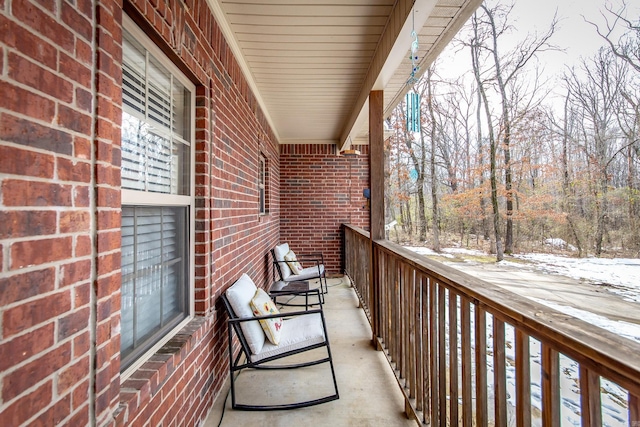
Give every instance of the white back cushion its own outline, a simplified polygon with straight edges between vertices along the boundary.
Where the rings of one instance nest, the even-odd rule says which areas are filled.
[[[282,279],[284,280],[291,275],[291,271],[289,267],[286,262],[280,262],[285,260],[285,256],[290,251],[289,247],[287,243],[282,243],[284,244],[279,245],[274,248],[275,257],[281,270],[282,274]]]
[[[254,317],[250,303],[254,296],[257,290],[256,286],[248,275],[245,272],[225,293],[228,300],[234,311],[239,318],[249,318]],[[253,354],[260,353],[265,342],[266,337],[259,321],[241,322],[241,327],[245,338]]]

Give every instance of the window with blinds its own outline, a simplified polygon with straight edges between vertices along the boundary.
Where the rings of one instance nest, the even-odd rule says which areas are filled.
[[[192,140],[195,122],[193,100],[195,88],[129,19],[125,19],[125,30],[123,34],[123,75],[122,90],[123,100],[121,149],[122,197],[121,260],[122,266],[121,309],[121,370],[134,369],[156,348],[166,342],[192,314],[192,299],[193,208]]]

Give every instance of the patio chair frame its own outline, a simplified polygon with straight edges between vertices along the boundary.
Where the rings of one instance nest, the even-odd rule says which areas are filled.
[[[232,408],[240,410],[260,411],[265,410],[284,410],[300,408],[316,405],[339,399],[338,389],[324,315],[322,308],[271,315],[240,318],[236,315],[224,292],[221,296],[228,315],[228,344],[231,386]],[[294,369],[318,365],[323,363],[329,363],[335,393],[321,398],[287,404],[265,405],[259,405],[241,404],[236,402],[235,375],[245,368],[264,369]],[[286,318],[313,314],[320,314],[324,336],[324,341],[320,343],[314,343],[301,348],[266,357],[255,362],[251,360],[252,353],[241,327],[242,322],[256,321],[281,317]],[[317,359],[304,362],[279,365],[265,365],[266,363],[286,358],[293,355],[302,353],[326,346],[327,356]],[[234,356],[233,347],[234,335],[237,337],[240,345],[238,354]],[[316,293],[320,299],[320,293],[317,289],[308,293]]]
[[[296,278],[297,275],[292,274],[285,279],[283,276],[280,264],[287,263],[285,260],[278,261],[275,254],[275,247],[270,250],[274,266],[273,273],[278,275],[279,279],[278,280],[287,282],[294,281],[309,280],[320,279],[320,289],[323,294],[328,294],[328,286],[326,276],[326,267],[322,253],[318,253],[296,254],[296,261],[301,262],[314,262],[318,272],[317,276],[301,278]],[[323,266],[321,270],[321,265]]]

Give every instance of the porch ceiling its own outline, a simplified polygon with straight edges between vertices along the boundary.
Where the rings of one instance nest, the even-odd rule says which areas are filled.
[[[421,74],[451,39],[479,4],[481,0],[416,0],[393,0],[208,0],[222,28],[280,143],[335,143],[341,149],[349,142],[368,143],[367,97],[371,90],[384,90],[385,114],[389,114],[407,90],[406,82],[411,72],[409,53],[413,24],[419,34]]]

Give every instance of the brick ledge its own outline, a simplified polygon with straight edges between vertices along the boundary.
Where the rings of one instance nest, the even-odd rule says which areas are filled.
[[[203,337],[210,324],[211,318],[203,317],[196,317],[183,328],[152,356],[125,381],[121,383],[119,405],[114,415],[117,425],[123,425],[132,420],[139,411],[144,408],[168,380],[180,365],[197,346]]]

